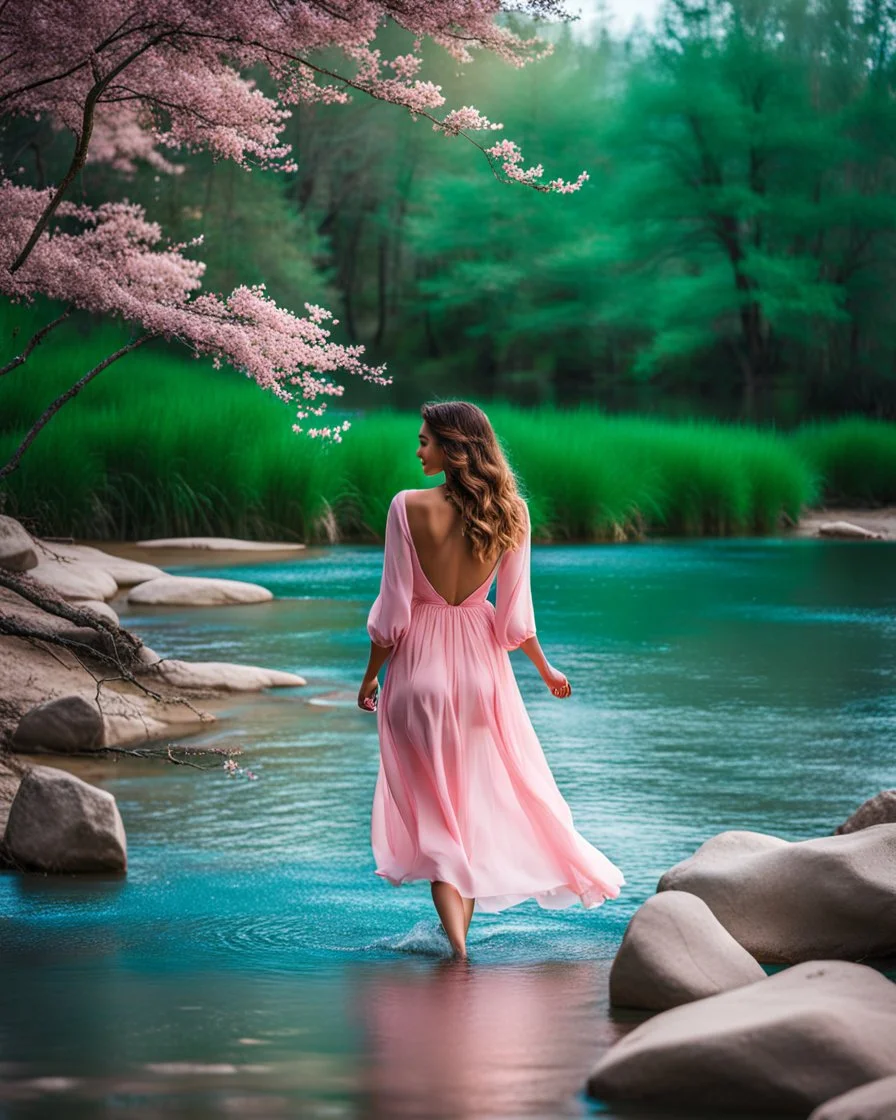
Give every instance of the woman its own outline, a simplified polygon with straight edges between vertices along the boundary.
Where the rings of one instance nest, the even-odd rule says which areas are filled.
[[[371,836],[377,874],[395,885],[429,879],[436,909],[457,958],[466,958],[466,936],[474,907],[493,913],[533,897],[545,908],[563,908],[578,901],[590,908],[618,895],[625,881],[621,871],[576,831],[569,809],[554,780],[520,694],[507,652],[519,648],[530,658],[554,696],[566,699],[572,692],[566,677],[548,662],[537,640],[530,585],[531,530],[528,510],[486,414],[470,402],[454,401],[424,404],[417,455],[427,476],[445,472],[445,484],[426,490],[402,490],[393,498],[388,511],[381,587],[366,622],[372,650],[358,697],[358,707],[377,713],[381,760],[374,797]],[[378,672],[388,658],[389,666],[379,704]],[[497,581],[495,606],[486,598],[494,577]]]

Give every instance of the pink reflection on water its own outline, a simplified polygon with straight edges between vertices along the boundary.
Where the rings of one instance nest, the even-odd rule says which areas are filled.
[[[358,976],[355,1012],[364,1035],[358,1088],[364,1102],[365,1117],[450,1117],[463,1120],[486,1116],[581,1116],[589,1112],[582,1094],[587,1077],[600,1054],[627,1029],[608,1020],[607,981],[609,961],[565,962],[493,967],[444,960],[426,968],[381,969]]]

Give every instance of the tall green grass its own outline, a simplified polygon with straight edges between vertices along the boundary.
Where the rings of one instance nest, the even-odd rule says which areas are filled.
[[[826,501],[831,504],[875,505],[896,502],[896,424],[859,417],[847,417],[835,422],[815,422],[804,424],[791,438],[792,446],[821,477]]]
[[[415,456],[420,416],[383,410],[350,416],[353,425],[341,444],[329,445],[292,433],[293,411],[233,371],[218,371],[161,346],[140,350],[103,373],[51,421],[0,490],[2,508],[45,535],[103,539],[200,534],[326,541],[373,538],[381,533],[389,500],[398,489],[427,485]],[[851,419],[835,424],[808,426],[791,435],[741,425],[606,415],[596,408],[526,410],[503,404],[484,404],[530,503],[534,533],[538,539],[603,540],[648,534],[719,535],[771,532],[783,513],[793,520],[830,493],[843,500],[896,499],[896,426]],[[84,333],[67,325],[36,351],[29,362],[0,381],[0,460],[6,461],[32,420],[54,396],[122,341],[110,325]],[[7,334],[10,322],[21,323],[22,311],[7,312],[5,354],[16,352]]]

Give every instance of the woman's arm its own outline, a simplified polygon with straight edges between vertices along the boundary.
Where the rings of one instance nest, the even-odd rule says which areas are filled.
[[[565,675],[549,663],[536,636],[534,635],[520,644],[518,648],[525,652],[535,666],[544,681],[555,695],[565,698],[571,694],[571,687]]]
[[[534,608],[531,589],[531,524],[528,507],[524,504],[526,528],[523,540],[518,547],[503,556],[498,567],[495,625],[497,639],[505,650],[522,649],[530,659],[553,694],[562,698],[570,695],[571,689],[565,675],[551,665],[547,659],[537,638]]]
[[[375,642],[371,641],[369,658],[367,668],[365,674],[365,679],[378,676],[379,671],[388,659],[392,652],[394,646],[385,647],[377,645]]]
[[[413,576],[410,544],[405,533],[399,503],[402,499],[400,491],[391,501],[387,517],[385,536],[383,566],[379,592],[368,614],[367,629],[371,641],[368,663],[358,695],[358,706],[368,710],[375,709],[375,695],[379,687],[377,677],[379,671],[406,630],[410,620]]]
[[[371,711],[376,709],[376,695],[379,688],[378,675],[379,671],[388,659],[394,647],[385,647],[371,641],[370,646],[370,652],[367,667],[359,691],[357,701],[359,708]]]

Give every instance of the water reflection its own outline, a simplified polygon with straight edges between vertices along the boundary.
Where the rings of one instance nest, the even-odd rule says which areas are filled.
[[[359,1078],[363,1115],[379,1120],[395,1117],[449,1117],[466,1120],[482,1116],[582,1116],[585,1102],[579,1091],[598,1055],[623,1029],[607,1020],[606,1007],[607,966],[596,962],[545,963],[524,968],[516,966],[485,967],[446,960],[426,968],[373,971],[356,975],[352,1017],[362,1029],[363,1056]]]

